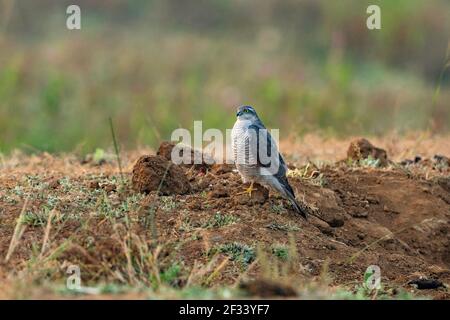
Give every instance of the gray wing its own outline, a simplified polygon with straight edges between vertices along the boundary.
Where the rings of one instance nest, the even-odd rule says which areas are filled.
[[[274,175],[280,178],[285,177],[287,171],[287,167],[284,160],[282,156],[279,152],[275,141],[263,124],[260,121],[248,126],[251,131],[249,135],[250,144],[254,143],[256,146],[257,162],[259,166],[268,168],[274,165],[274,168],[276,168],[276,172],[274,172]],[[261,160],[261,155],[267,155],[267,157]]]
[[[285,195],[291,201],[294,206],[295,210],[300,214],[307,220],[307,214],[305,210],[299,205],[295,198],[295,194],[293,190],[286,177],[287,167],[284,160],[282,156],[279,152],[276,143],[268,131],[260,121],[248,127],[258,134],[249,135],[250,139],[256,139],[257,153],[258,160],[258,164],[263,167],[267,167],[271,165],[262,163],[261,164],[260,154],[259,150],[264,149],[261,151],[266,153],[273,161],[275,161],[278,166],[277,172],[272,175],[278,181],[282,188]],[[264,133],[260,137],[259,132],[263,129],[265,129]],[[271,157],[271,153],[275,152],[274,157]]]

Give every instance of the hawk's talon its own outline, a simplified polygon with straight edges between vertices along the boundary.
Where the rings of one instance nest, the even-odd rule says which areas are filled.
[[[258,189],[253,187],[254,183],[252,181],[249,187],[245,189],[245,191],[238,193],[238,195],[247,194],[248,194],[250,198],[252,196],[252,192]]]

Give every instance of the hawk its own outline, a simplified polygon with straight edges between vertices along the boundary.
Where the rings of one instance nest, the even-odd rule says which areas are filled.
[[[259,118],[254,108],[250,106],[240,106],[237,111],[237,120],[234,125],[231,134],[233,156],[236,167],[241,176],[244,183],[250,182],[249,188],[244,192],[250,195],[254,189],[253,184],[258,183],[278,192],[292,203],[296,211],[306,219],[306,212],[298,203],[295,198],[295,194],[286,177],[287,167],[283,158],[279,152],[275,141]]]

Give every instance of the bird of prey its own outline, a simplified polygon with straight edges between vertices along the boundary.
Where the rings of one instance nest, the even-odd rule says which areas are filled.
[[[283,158],[279,152],[275,141],[259,118],[254,108],[250,106],[240,106],[237,111],[237,120],[234,125],[231,134],[231,140],[235,165],[242,178],[244,183],[250,182],[249,188],[244,192],[250,195],[254,189],[252,184],[257,183],[275,190],[290,201],[294,207],[296,211],[306,219],[306,212],[297,202],[295,198],[294,192],[286,177],[287,167]]]

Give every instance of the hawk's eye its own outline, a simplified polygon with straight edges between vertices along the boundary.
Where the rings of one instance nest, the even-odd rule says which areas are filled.
[[[247,109],[242,110],[245,112],[243,113],[248,113],[250,111]]]

